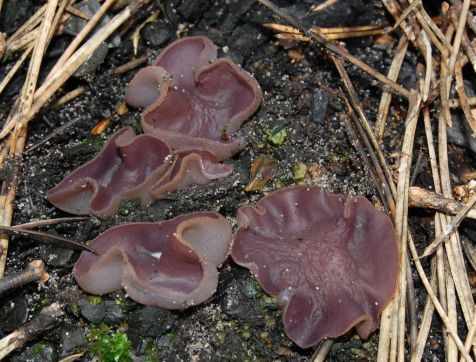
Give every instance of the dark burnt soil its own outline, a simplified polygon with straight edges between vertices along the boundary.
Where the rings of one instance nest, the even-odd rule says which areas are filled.
[[[298,61],[276,42],[272,33],[261,26],[274,20],[265,9],[249,0],[239,1],[172,0],[154,4],[140,12],[139,24],[154,11],[161,10],[158,20],[143,28],[138,54],[147,56],[151,62],[164,46],[178,35],[207,35],[218,45],[221,55],[230,57],[255,76],[263,89],[264,99],[259,111],[237,132],[248,141],[248,147],[228,162],[236,168],[232,176],[206,185],[193,187],[171,194],[168,199],[146,208],[134,202],[124,203],[116,216],[104,221],[94,218],[78,223],[52,227],[47,231],[80,240],[90,240],[111,226],[129,222],[165,220],[187,212],[202,210],[219,211],[233,223],[237,207],[256,201],[275,188],[298,183],[317,184],[334,193],[361,194],[378,203],[375,188],[347,135],[343,121],[345,105],[339,95],[340,78],[324,53],[305,44],[295,48],[304,57]],[[3,295],[0,301],[0,337],[12,331],[51,302],[59,302],[67,315],[61,324],[13,355],[15,361],[34,361],[57,360],[74,353],[85,352],[80,360],[89,361],[98,353],[98,335],[119,332],[126,333],[135,359],[148,361],[231,360],[309,360],[315,349],[301,350],[287,338],[282,327],[281,312],[273,298],[263,293],[248,271],[228,261],[221,269],[218,291],[208,303],[183,311],[170,311],[139,305],[127,298],[123,292],[100,297],[87,295],[78,288],[72,276],[72,267],[80,253],[59,248],[47,247],[22,237],[14,237],[11,242],[7,265],[7,274],[22,269],[28,261],[40,258],[45,261],[50,278],[45,285],[32,284]],[[124,89],[137,70],[116,76],[112,69],[131,60],[133,51],[129,31],[122,35],[120,45],[110,49],[105,60],[90,75],[71,79],[57,96],[81,85],[88,89],[84,94],[60,108],[42,111],[30,124],[27,144],[35,144],[64,123],[77,118],[76,123],[24,157],[14,216],[15,224],[41,219],[69,216],[47,203],[44,194],[68,173],[94,156],[111,134],[121,127],[132,126],[139,131],[140,111],[132,109],[122,116],[114,116],[102,136],[94,136],[89,132],[94,125],[115,113],[115,107],[123,102]],[[390,21],[379,1],[341,0],[338,5],[311,17],[305,14],[312,1],[282,2],[278,3],[306,22],[327,26],[386,24]],[[346,361],[376,359],[378,332],[367,341],[360,340],[353,330],[334,343],[328,359]],[[393,56],[398,34],[390,48],[377,44],[371,37],[345,42],[351,52],[382,72],[386,72]],[[249,193],[244,191],[253,159],[262,156],[279,160],[276,176],[262,191]],[[347,66],[370,120],[374,121],[381,91],[371,80],[353,67]],[[386,132],[385,153],[399,152],[404,114],[397,98]],[[12,12],[3,30],[11,32],[34,11],[37,5],[25,0],[6,1],[3,13]],[[426,235],[424,230],[431,230],[432,215],[420,213],[412,218],[420,243],[426,243],[434,235]],[[5,116],[21,86],[25,72],[23,68],[23,75],[16,77],[1,100],[1,115]],[[436,322],[429,340],[431,347],[425,355],[425,360],[441,357],[440,329]],[[71,38],[66,35],[54,41],[46,60],[46,68],[50,67]],[[416,56],[407,57],[400,82],[407,87],[412,87]],[[284,130],[286,136],[282,144],[271,144],[266,136],[273,130]],[[417,282],[418,307],[421,312],[426,296]],[[303,178],[293,172],[295,165],[306,164],[307,172]],[[329,101],[323,111],[314,111],[319,105],[319,93]],[[416,181],[425,186],[429,183],[426,167]],[[469,157],[468,151],[456,149],[464,163]],[[421,133],[417,142],[425,144]],[[2,173],[9,174],[6,166]]]

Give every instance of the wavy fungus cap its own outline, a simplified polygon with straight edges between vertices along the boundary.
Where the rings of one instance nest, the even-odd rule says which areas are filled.
[[[174,219],[156,223],[139,223],[122,225],[109,229],[94,240],[91,245],[99,255],[83,252],[74,267],[74,273],[76,280],[82,289],[92,294],[106,294],[123,288],[130,298],[140,303],[170,309],[181,309],[204,302],[215,292],[218,280],[217,268],[224,262],[227,257],[232,236],[231,226],[222,215],[212,212],[198,212],[190,214],[182,215]]]
[[[285,309],[283,318],[286,334],[299,346],[305,348],[313,346],[323,339],[339,337],[355,326],[360,336],[366,338],[376,329],[381,312],[392,298],[396,287],[399,255],[393,225],[387,216],[374,208],[368,200],[361,196],[330,195],[318,186],[284,188],[259,200],[256,207],[246,206],[240,208],[237,215],[239,227],[230,253],[236,263],[250,269],[266,292],[278,296],[278,301]]]
[[[139,107],[147,107],[142,117],[142,127],[145,133],[156,135],[162,139],[175,150],[194,148],[211,153],[220,161],[231,157],[245,146],[242,140],[227,140],[228,136],[238,129],[244,120],[254,113],[261,103],[262,95],[260,87],[255,79],[229,59],[217,59],[216,47],[208,38],[201,36],[181,38],[167,46],[161,53],[153,66],[146,67],[138,72],[127,87],[125,98],[129,104]]]
[[[71,173],[47,193],[48,200],[57,207],[67,212],[75,214],[92,214],[103,219],[114,214],[123,200],[141,199],[142,203],[147,205],[153,201],[164,197],[166,193],[195,184],[203,184],[219,178],[228,176],[232,171],[232,166],[219,163],[214,156],[206,152],[195,150],[179,152],[172,152],[167,145],[154,136],[146,135],[135,136],[134,131],[130,128],[123,128],[115,133],[96,157]]]
[[[115,213],[122,200],[140,199],[145,203],[151,203],[149,188],[162,179],[170,170],[171,150],[165,143],[154,137],[147,135],[136,136],[132,128],[127,127],[119,130],[111,137],[97,156],[65,177],[58,185],[48,191],[47,198],[55,206],[67,212],[74,214],[92,214],[103,219]]]

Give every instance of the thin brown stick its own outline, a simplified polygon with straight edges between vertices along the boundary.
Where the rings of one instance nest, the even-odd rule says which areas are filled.
[[[468,327],[472,324],[472,311],[474,307],[474,303],[464,262],[458,233],[453,233],[445,245],[449,265],[455,285],[465,320]],[[446,118],[452,116],[447,112],[441,112],[438,121],[438,144],[439,170],[443,197],[452,198],[452,191],[449,173],[448,151],[447,144],[447,125],[450,120]],[[440,94],[442,108],[448,98],[449,90],[446,86],[450,85],[451,80],[446,70],[447,57],[442,53],[441,70],[442,68],[440,85],[441,89]],[[451,222],[451,218],[444,215],[440,215],[442,231],[446,229],[446,224]],[[453,47],[456,53],[459,51],[459,46],[456,37]],[[452,25],[448,27],[447,34],[450,39]],[[445,83],[446,75],[449,81]]]
[[[453,52],[453,48],[450,42],[448,41],[443,33],[434,22],[433,20],[428,14],[425,9],[423,5],[420,0],[420,6],[418,7],[418,11],[421,15],[423,19],[424,23],[426,23],[430,29],[432,33],[436,34],[435,35],[441,43],[445,46],[447,50],[451,53]],[[436,41],[435,44],[436,46]]]
[[[93,28],[97,25],[98,21],[102,18],[108,9],[114,2],[116,0],[106,0],[98,11],[94,15],[86,24],[77,35],[64,52],[58,60],[55,65],[48,74],[47,78],[49,78],[54,74],[60,70],[60,69],[76,50]]]
[[[469,329],[466,338],[464,345],[465,348],[468,353],[469,353],[471,346],[473,343],[474,337],[476,333],[476,307],[473,312],[473,323]],[[465,360],[462,358],[461,357],[460,362],[462,362]]]
[[[63,125],[54,129],[53,131],[40,141],[37,143],[31,146],[26,150],[25,149],[25,153],[28,153],[34,150],[47,142],[57,135],[73,125],[82,119],[80,116],[69,121]]]
[[[90,20],[91,16],[88,15],[81,11],[70,5],[66,7],[66,10],[67,12],[78,17],[87,21]]]
[[[32,45],[25,50],[22,55],[17,61],[15,64],[9,71],[5,77],[0,84],[0,94],[1,94],[11,80],[27,58],[31,53],[33,49],[33,45]]]
[[[429,40],[425,31],[421,31],[420,35],[422,42],[425,46],[426,50],[425,54],[423,54],[425,61],[425,74],[423,86],[421,91],[422,95],[422,101],[425,102],[428,100],[429,95],[433,68],[432,63],[432,50],[431,43]]]
[[[426,257],[432,254],[444,239],[446,239],[458,226],[461,222],[467,215],[469,211],[473,208],[476,203],[476,195],[473,195],[467,203],[463,208],[463,209],[458,212],[452,221],[452,223],[446,225],[446,227],[443,232],[436,237],[433,242],[429,244],[421,256],[422,257]]]
[[[447,272],[446,276],[447,308],[447,313],[452,330],[457,330],[457,323],[458,321],[456,307],[456,299],[455,286],[451,274]],[[456,346],[453,340],[448,339],[447,348],[447,362],[458,362],[458,351]]]
[[[311,14],[316,13],[323,10],[337,2],[339,0],[325,0],[323,3],[319,4],[315,4],[310,7],[309,11]]]
[[[12,228],[17,229],[29,229],[47,226],[55,225],[63,223],[71,223],[79,221],[84,221],[89,219],[89,217],[67,217],[63,218],[49,219],[43,220],[39,220],[27,223],[19,224],[12,226]]]
[[[476,131],[476,120],[472,113],[466,93],[464,83],[461,63],[459,59],[456,61],[455,72],[456,90],[458,94],[461,107],[465,116],[465,118],[474,134]]]
[[[335,340],[331,339],[326,339],[321,345],[312,358],[312,362],[324,362]]]
[[[48,41],[48,37],[54,17],[58,0],[50,0],[47,5],[41,27],[41,31],[34,48],[27,75],[17,107],[15,107],[9,118],[12,123],[12,128],[24,117],[31,107],[42,60]],[[16,176],[9,187],[5,181],[3,182],[0,197],[0,225],[11,225],[13,213],[13,205],[18,181]],[[26,128],[17,128],[12,136],[13,138],[10,145],[10,153],[12,156],[21,154],[24,147],[26,132]],[[8,237],[5,233],[0,236],[0,279],[3,275],[5,270],[6,259],[8,248]],[[18,165],[16,168],[16,174],[18,174]]]
[[[79,242],[55,235],[43,232],[35,231],[27,229],[23,229],[17,226],[15,227],[0,225],[0,232],[7,234],[13,234],[22,235],[42,241],[46,243],[56,245],[62,247],[83,251],[87,251],[92,253],[97,254],[95,250],[90,247]]]
[[[49,276],[44,267],[44,264],[42,260],[34,260],[28,264],[27,268],[21,271],[4,277],[0,279],[0,295],[9,290],[14,289],[29,283],[34,282],[46,282]]]
[[[431,298],[427,297],[423,311],[421,322],[419,329],[416,343],[414,348],[411,353],[411,362],[417,362],[421,361],[424,352],[425,346],[430,330],[434,312],[434,306],[431,300]],[[436,289],[437,272],[436,263],[436,259],[433,257],[431,265],[431,274],[430,285],[432,289]]]
[[[34,102],[29,112],[23,120],[23,123],[28,123],[42,106],[71,75],[86,61],[102,42],[106,39],[134,13],[137,9],[137,3],[133,2],[119,13],[105,25],[100,29],[82,46],[54,73],[53,72],[35,93]],[[14,126],[11,122],[6,124],[0,134],[0,139],[4,138]]]
[[[130,61],[120,66],[116,67],[113,71],[114,75],[119,75],[124,73],[137,67],[147,62],[148,59],[146,55],[141,57],[137,58]]]
[[[293,26],[301,31],[305,35],[312,39],[313,41],[322,46],[329,51],[350,62],[368,74],[376,79],[396,93],[400,94],[407,98],[409,97],[410,92],[402,86],[391,80],[368,65],[359,59],[353,56],[346,51],[335,44],[328,41],[319,33],[310,31],[302,26],[302,24],[293,17],[282,11],[268,0],[257,0],[263,5],[274,13]]]
[[[464,0],[462,6],[457,29],[456,27],[456,32],[453,43],[453,52],[449,60],[448,67],[449,72],[448,77],[448,83],[447,88],[450,89],[452,77],[461,44],[464,31],[467,21],[469,10],[470,4],[470,0]]]
[[[16,330],[0,340],[0,361],[15,350],[23,347],[27,341],[34,339],[46,331],[56,326],[61,321],[60,319],[64,314],[57,302],[42,309],[39,315],[35,317]]]
[[[423,208],[435,210],[449,215],[455,215],[463,209],[465,205],[457,201],[443,196],[435,193],[431,191],[418,187],[411,187],[409,191],[409,207],[419,208]],[[476,210],[473,209],[468,211],[466,217],[476,220]]]
[[[411,237],[408,238],[409,243],[408,244],[410,252],[415,263],[416,268],[421,280],[439,315],[442,321],[446,327],[449,334],[452,338],[458,348],[458,349],[466,361],[473,361],[469,354],[466,350],[462,342],[457,333],[457,331],[452,328],[448,317],[444,311],[432,287],[426,276],[422,266],[418,258],[417,252],[413,241]]]
[[[404,9],[400,16],[396,19],[394,24],[392,27],[393,30],[396,30],[413,11],[421,4],[421,0],[416,0],[418,1],[411,2],[408,7]]]
[[[393,200],[390,199],[391,205],[389,205],[387,196],[383,189],[382,185],[386,182],[382,179],[383,173],[375,170],[376,164],[378,165],[374,157],[370,161],[371,155],[365,150],[369,148],[369,143],[367,138],[361,127],[359,127],[359,122],[351,105],[347,98],[344,97],[349,110],[350,118],[344,118],[348,136],[361,157],[370,176],[373,180],[386,211],[390,212],[390,206],[394,211],[394,205]],[[362,139],[364,144],[362,144],[361,139]],[[352,123],[350,119],[352,119]]]
[[[344,67],[342,61],[335,57],[333,57],[334,64],[340,75],[349,96],[352,107],[356,112],[361,123],[360,125],[365,132],[366,138],[363,140],[368,139],[368,146],[366,145],[369,155],[372,159],[377,176],[382,182],[382,187],[389,210],[390,214],[394,216],[394,202],[392,194],[395,194],[395,188],[393,182],[392,175],[390,171],[385,158],[376,139],[371,126],[367,119],[357,96],[356,92]]]
[[[381,0],[381,1],[389,13],[391,14],[395,21],[399,21],[400,16],[403,12],[400,6],[396,1],[392,0]],[[402,20],[399,25],[400,29],[406,34],[407,38],[419,48],[416,35],[414,30],[411,24],[411,19],[410,21]]]
[[[408,211],[408,193],[410,178],[410,174],[414,140],[417,122],[419,117],[419,113],[421,101],[421,95],[415,93],[410,99],[409,112],[405,123],[406,125],[402,148],[402,155],[400,159],[398,173],[396,206],[395,225],[397,239],[400,243],[401,264],[400,271],[398,291],[399,303],[397,313],[394,317],[398,319],[398,360],[403,362],[405,358],[405,322],[407,281],[406,268],[408,225],[407,221]]]
[[[65,104],[86,92],[86,88],[82,86],[80,86],[75,89],[67,93],[60,98],[56,101],[48,106],[48,109],[53,109],[61,106]]]
[[[43,18],[47,5],[48,4],[45,4],[39,8],[32,16],[9,37],[9,41],[13,41],[19,38],[24,35],[24,34],[29,33],[40,24]]]

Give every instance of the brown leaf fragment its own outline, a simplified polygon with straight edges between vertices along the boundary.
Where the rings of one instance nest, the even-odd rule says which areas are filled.
[[[111,116],[102,120],[94,126],[91,130],[91,134],[94,135],[101,135],[105,130],[107,128],[112,117]]]
[[[245,188],[245,191],[258,191],[262,190],[267,183],[269,181],[273,178],[276,168],[278,161],[274,159],[271,159],[263,157],[258,157],[253,163],[251,169],[251,179],[249,183]]]
[[[290,49],[287,53],[289,57],[293,60],[297,62],[300,62],[304,60],[305,58],[305,56],[301,50],[296,48],[292,48],[294,49]]]

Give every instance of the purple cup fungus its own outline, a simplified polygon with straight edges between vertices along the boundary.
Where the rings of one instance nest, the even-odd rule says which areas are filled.
[[[47,198],[55,206],[67,212],[74,214],[92,214],[101,218],[105,218],[114,214],[122,200],[141,199],[144,204],[150,203],[152,200],[149,189],[166,175],[170,170],[170,163],[173,158],[170,148],[163,141],[148,135],[142,135],[136,136],[132,128],[122,128],[111,137],[97,156],[65,177],[58,185],[48,191]]]
[[[72,214],[91,214],[101,218],[112,216],[117,210],[122,200],[140,199],[145,206],[156,200],[164,197],[166,193],[195,184],[204,184],[215,179],[228,176],[232,171],[232,166],[218,163],[215,157],[208,153],[194,150],[175,153],[171,151],[167,145],[154,136],[146,135],[136,136],[132,128],[123,128],[115,133],[96,157],[71,173],[47,193],[48,200],[57,207]]]
[[[190,185],[205,184],[213,180],[229,176],[233,172],[233,167],[229,165],[219,163],[214,156],[207,152],[194,151],[185,151],[179,152],[174,163],[172,171],[157,183],[150,189],[151,196],[155,199],[160,199],[166,194],[175,190],[182,189]]]
[[[202,303],[211,297],[216,290],[218,279],[218,267],[226,260],[232,236],[231,226],[222,215],[212,212],[198,212],[182,215],[171,220],[154,223],[135,223],[118,226],[108,230],[96,238],[90,245],[99,255],[83,252],[74,267],[74,275],[79,286],[87,292],[100,295],[110,293],[124,288],[129,297],[138,303],[170,309],[181,309]]]
[[[228,136],[235,132],[246,119],[257,110],[262,98],[260,86],[253,77],[230,60],[225,58],[217,59],[217,48],[208,38],[201,36],[181,38],[167,46],[161,53],[154,64],[139,71],[128,85],[125,98],[128,103],[137,107],[147,107],[142,116],[142,127],[145,133],[157,136],[175,150],[184,150],[192,148],[211,153],[219,161],[230,158],[244,147],[243,140],[228,140]]]
[[[285,188],[269,195],[260,200],[255,207],[245,206],[240,208],[237,215],[238,227],[230,254],[236,263],[251,270],[266,293],[278,296],[278,303],[284,307],[283,321],[286,333],[301,348],[311,347],[325,338],[336,338],[354,327],[362,338],[366,338],[377,328],[381,312],[389,302],[394,294],[397,282],[399,253],[392,223],[386,215],[375,209],[365,197],[353,197],[346,195],[331,195],[317,186]]]

